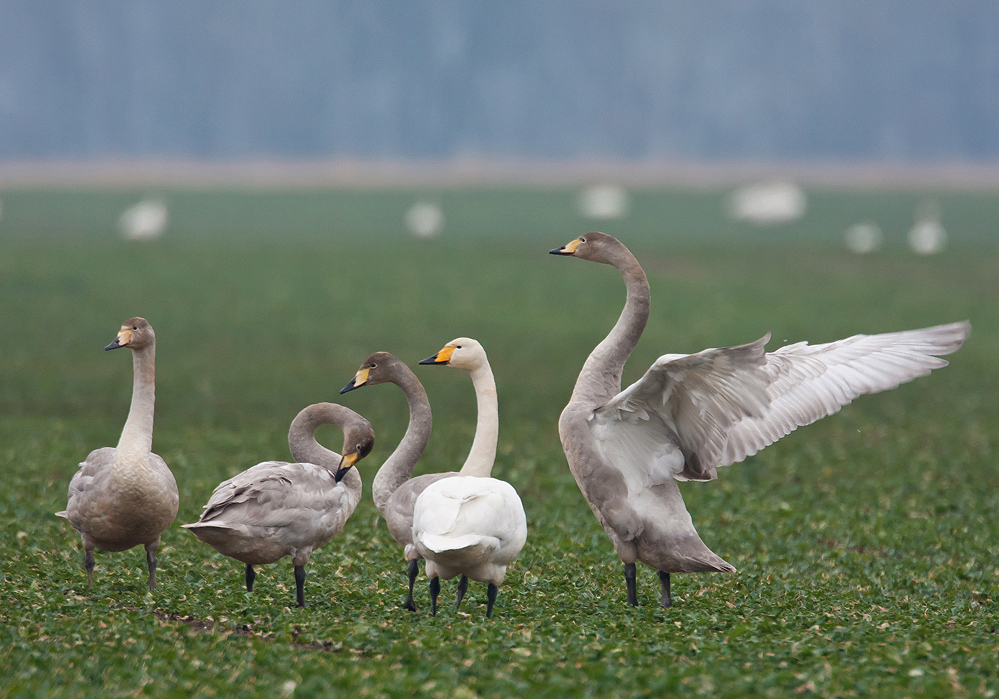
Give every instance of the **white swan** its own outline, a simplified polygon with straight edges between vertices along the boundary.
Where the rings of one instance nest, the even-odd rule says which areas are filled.
[[[403,607],[411,611],[418,611],[413,596],[414,584],[419,571],[418,560],[422,557],[412,543],[413,512],[416,499],[428,485],[442,479],[457,476],[457,472],[433,473],[412,477],[413,471],[429,440],[432,427],[432,414],[425,390],[413,372],[400,360],[388,352],[376,352],[365,359],[351,381],[341,390],[343,394],[361,387],[393,382],[402,390],[407,400],[410,416],[406,433],[397,447],[379,469],[372,483],[373,500],[394,539],[404,547],[404,555],[408,563],[408,595]]]
[[[468,578],[488,584],[487,618],[491,616],[498,590],[507,568],[525,545],[527,533],[526,515],[516,490],[508,483],[490,477],[495,455],[498,436],[498,410],[495,384],[485,351],[477,341],[467,338],[459,338],[450,342],[435,355],[419,363],[452,366],[470,371],[477,398],[478,414],[476,431],[472,447],[459,476],[440,480],[426,487],[417,499],[414,507],[412,538],[417,551],[427,560],[426,571],[431,583],[432,614],[436,615],[441,576],[447,580],[461,574],[455,605],[459,608],[467,587]]]
[[[297,605],[304,608],[305,566],[313,552],[340,532],[361,498],[362,482],[353,466],[372,450],[374,436],[370,423],[357,413],[337,404],[319,402],[304,409],[294,418],[289,431],[289,448],[297,463],[268,461],[258,464],[222,483],[216,488],[197,523],[182,525],[221,553],[246,564],[246,588],[251,592],[255,575],[253,565],[272,563],[285,556],[292,556],[295,574]],[[343,456],[321,446],[314,437],[316,427],[332,423],[344,431]]]
[[[94,549],[119,552],[141,544],[145,547],[149,577],[149,590],[156,588],[156,556],[161,534],[175,520],[179,505],[178,489],[173,475],[162,458],[151,451],[155,397],[155,333],[145,318],[135,317],[125,321],[115,339],[104,350],[126,347],[133,351],[133,390],[130,410],[117,447],[106,447],[92,451],[70,482],[67,510],[55,514],[67,519],[80,534],[85,552],[85,564],[89,587],[93,588]]]
[[[957,351],[971,330],[967,322],[871,336],[859,335],[813,347],[802,341],[766,354],[763,348],[770,335],[743,346],[706,350],[692,355],[670,354],[661,356],[639,381],[621,391],[621,377],[625,361],[635,347],[649,318],[650,288],[640,264],[621,242],[604,233],[588,233],[551,252],[615,266],[623,276],[627,291],[626,304],[616,325],[586,360],[559,423],[559,433],[569,465],[579,487],[625,565],[629,604],[637,605],[635,560],[640,560],[658,570],[662,590],[661,604],[670,607],[670,572],[735,571],[704,545],[694,528],[675,480],[714,480],[717,468],[743,460],[791,431],[833,413],[860,395],[890,389],[948,364],[937,356]]]

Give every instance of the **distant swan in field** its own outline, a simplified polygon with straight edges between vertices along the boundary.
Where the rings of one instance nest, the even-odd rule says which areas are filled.
[[[363,483],[353,466],[372,450],[374,435],[369,422],[348,408],[333,403],[318,403],[304,409],[294,418],[289,431],[289,445],[292,456],[298,463],[268,461],[258,464],[222,483],[216,488],[197,523],[182,525],[221,553],[246,564],[246,588],[251,592],[255,576],[254,565],[273,563],[285,556],[291,556],[295,573],[297,605],[304,608],[305,566],[313,551],[324,545],[341,531],[360,500]],[[320,445],[313,434],[323,424],[332,424],[344,430],[343,456]]]
[[[442,479],[460,475],[456,472],[432,473],[412,477],[413,471],[429,440],[432,427],[432,414],[425,390],[415,374],[400,360],[388,352],[376,352],[364,360],[353,379],[341,390],[342,394],[364,386],[393,383],[403,391],[408,404],[410,417],[406,433],[397,447],[379,469],[372,483],[373,500],[379,512],[386,521],[390,533],[396,541],[404,547],[404,554],[408,562],[408,595],[403,607],[411,611],[417,611],[413,595],[414,584],[419,571],[418,560],[422,557],[413,545],[412,532],[414,506],[417,498],[428,485]]]
[[[491,617],[498,590],[508,566],[517,556],[526,542],[527,530],[526,515],[516,490],[509,483],[489,477],[495,458],[498,435],[498,410],[495,382],[484,350],[477,341],[467,338],[459,338],[450,342],[434,356],[419,363],[452,366],[470,371],[477,398],[478,418],[472,447],[459,476],[439,480],[426,487],[416,500],[413,516],[413,541],[418,552],[427,559],[426,572],[431,581],[432,614],[436,615],[441,576],[446,580],[461,574],[456,602],[458,608],[467,589],[468,578],[487,583],[487,617]]]
[[[178,489],[173,475],[162,458],[151,451],[155,400],[155,334],[148,322],[139,316],[125,321],[115,339],[104,350],[128,347],[133,353],[133,389],[130,410],[117,447],[100,448],[90,453],[70,482],[67,510],[55,514],[67,519],[80,534],[84,549],[88,586],[93,588],[94,547],[104,551],[123,551],[139,545],[145,547],[151,592],[156,588],[156,552],[160,544],[160,535],[176,518],[179,505]]]
[[[661,605],[671,606],[670,572],[734,572],[735,568],[708,549],[695,531],[675,480],[714,480],[717,468],[739,462],[797,428],[834,413],[860,395],[890,389],[948,364],[937,356],[957,351],[971,330],[968,322],[870,336],[860,335],[813,347],[802,341],[765,354],[764,347],[770,335],[743,346],[705,350],[692,355],[672,354],[662,355],[639,381],[621,391],[622,367],[639,340],[649,316],[650,294],[647,278],[637,260],[621,242],[604,233],[588,233],[551,252],[611,265],[623,275],[627,291],[626,303],[617,324],[587,358],[559,422],[559,432],[570,469],[590,506],[624,563],[629,603],[637,606],[635,560],[657,569],[661,584]]]

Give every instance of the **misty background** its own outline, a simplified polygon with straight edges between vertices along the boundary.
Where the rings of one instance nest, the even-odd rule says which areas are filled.
[[[999,155],[999,3],[986,1],[850,0],[701,2],[530,0],[482,3],[447,0],[400,2],[390,0],[208,3],[198,1],[6,0],[0,3],[0,161],[172,158],[203,160],[262,158],[293,159],[416,159],[483,158],[679,160],[991,162]]]

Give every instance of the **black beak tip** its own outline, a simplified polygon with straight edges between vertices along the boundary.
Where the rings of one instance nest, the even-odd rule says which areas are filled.
[[[419,361],[418,365],[432,365],[436,364],[436,355],[435,355]]]
[[[549,254],[557,255],[561,255],[565,253],[562,252],[563,248],[556,248],[549,251]]]
[[[349,383],[345,387],[340,390],[341,395],[353,390],[356,388],[354,379],[351,379]]]
[[[121,346],[118,342],[117,337],[116,339],[107,345],[104,349],[106,351],[112,350],[121,347]]]

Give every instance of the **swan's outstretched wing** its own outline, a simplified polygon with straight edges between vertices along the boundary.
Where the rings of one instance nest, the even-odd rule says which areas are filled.
[[[738,462],[796,429],[835,412],[860,395],[888,390],[948,364],[938,357],[958,350],[970,332],[970,323],[962,322],[916,330],[874,335],[859,335],[813,347],[802,341],[765,354],[763,348],[769,336],[740,347],[707,350],[691,355],[663,355],[638,382],[634,383],[594,413],[594,433],[613,450],[624,444],[633,452],[638,444],[668,440],[681,450],[684,458],[683,470],[671,469],[677,479],[708,480],[716,477],[715,468]]]

